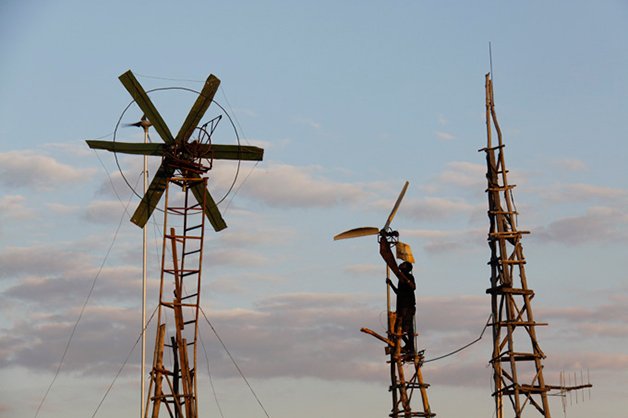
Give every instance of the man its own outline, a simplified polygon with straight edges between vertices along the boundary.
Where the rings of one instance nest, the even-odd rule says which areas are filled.
[[[408,354],[414,354],[415,350],[414,345],[414,330],[413,323],[416,310],[416,306],[415,291],[416,287],[415,280],[412,274],[412,264],[406,261],[399,265],[399,269],[402,274],[398,278],[398,286],[396,287],[389,278],[387,282],[391,287],[397,296],[396,305],[396,318],[395,327],[397,331],[400,326],[403,333],[402,339],[405,343],[404,351]]]
[[[412,264],[406,261],[403,262],[398,266],[392,253],[389,242],[383,234],[380,238],[380,254],[399,281],[396,287],[389,278],[387,282],[397,295],[396,308],[395,332],[401,328],[402,334],[402,338],[405,343],[404,352],[408,354],[414,354],[415,350],[414,343],[414,329],[413,325],[416,308],[416,301],[414,292],[416,288],[415,280],[412,274]]]

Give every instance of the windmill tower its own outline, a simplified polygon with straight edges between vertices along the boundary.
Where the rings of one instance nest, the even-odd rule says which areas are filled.
[[[403,318],[397,318],[397,312],[391,309],[390,292],[391,288],[390,275],[391,270],[402,282],[404,273],[399,269],[390,248],[396,248],[396,257],[410,263],[414,263],[414,258],[409,246],[399,241],[399,232],[391,229],[390,226],[410,183],[406,182],[383,228],[379,229],[374,227],[362,227],[349,230],[335,236],[333,240],[338,240],[373,235],[377,235],[380,247],[380,254],[386,263],[387,267],[387,333],[386,338],[367,328],[362,328],[361,331],[370,335],[385,343],[385,352],[389,357],[391,384],[389,388],[392,398],[392,407],[389,416],[393,418],[428,417],[435,417],[430,408],[427,392],[429,385],[424,382],[422,372],[422,367],[424,359],[423,351],[416,352],[414,318],[410,330],[403,326]],[[417,391],[420,396],[421,406],[414,406],[417,402],[415,395]],[[403,350],[404,341],[407,349]],[[412,347],[409,351],[407,346]]]
[[[545,383],[543,361],[546,357],[537,339],[536,327],[548,324],[536,322],[532,310],[533,290],[528,287],[525,268],[526,260],[523,253],[522,236],[530,232],[517,229],[517,213],[514,203],[512,190],[516,187],[508,182],[508,171],[505,164],[504,145],[501,130],[496,118],[491,74],[486,74],[486,106],[487,146],[479,151],[486,152],[487,172],[488,215],[490,223],[488,241],[491,252],[490,264],[491,268],[490,288],[486,292],[491,295],[493,343],[492,363],[496,418],[504,418],[504,399],[512,406],[514,417],[532,416],[524,412],[529,410],[546,418],[551,418],[548,396],[550,390],[558,390],[563,398],[566,392],[592,387],[590,383],[567,387],[562,380],[560,385],[549,385]],[[493,129],[497,135],[497,144],[492,139]]]
[[[91,148],[117,152],[161,157],[162,161],[143,198],[130,220],[140,227],[144,226],[164,195],[164,223],[157,328],[148,395],[146,400],[145,417],[157,418],[162,415],[179,418],[194,418],[198,417],[197,396],[197,347],[205,221],[206,217],[216,232],[228,227],[207,187],[207,174],[214,160],[241,160],[260,161],[263,157],[263,149],[251,146],[212,144],[210,131],[197,127],[212,101],[220,82],[214,75],[209,76],[175,138],[148,96],[130,70],[120,76],[120,80],[146,117],[164,143],[130,143],[99,141],[86,141]],[[169,366],[164,360],[165,350],[170,350],[173,361]],[[198,132],[202,134],[197,138],[193,136]]]

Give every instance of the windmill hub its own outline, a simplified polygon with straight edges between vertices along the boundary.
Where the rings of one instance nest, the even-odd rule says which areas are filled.
[[[189,172],[200,174],[205,173],[211,169],[213,164],[213,154],[210,144],[203,144],[196,140],[182,143],[175,143],[167,147],[164,151],[164,163],[169,166],[176,169],[180,169],[182,173]]]

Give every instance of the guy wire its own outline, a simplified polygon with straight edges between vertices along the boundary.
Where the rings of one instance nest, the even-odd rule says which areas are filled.
[[[77,319],[73,327],[56,370],[54,376],[36,410],[34,418],[37,418],[42,407],[47,398],[48,395],[59,375],[63,365],[79,323],[81,320],[94,289],[96,283],[113,248],[123,221],[125,217],[125,213],[120,217],[120,221],[115,231],[110,245],[97,272],[92,281],[91,286],[84,302],[81,308]],[[130,197],[126,207],[130,204]]]

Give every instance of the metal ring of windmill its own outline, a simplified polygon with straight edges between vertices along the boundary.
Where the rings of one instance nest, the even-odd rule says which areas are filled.
[[[203,125],[196,128],[200,141],[206,143],[211,143],[212,136],[222,118],[224,113],[232,129],[237,145],[241,145],[240,136],[233,119],[224,107],[215,100],[211,102],[218,107],[222,113],[208,121]],[[122,111],[116,123],[113,133],[112,142],[116,142],[120,126],[125,127],[138,127],[144,129],[145,142],[151,141],[148,135],[148,129],[153,125],[144,114],[139,122],[131,123],[121,123],[127,112],[136,101],[132,100]],[[115,162],[122,178],[134,195],[141,199],[142,197],[130,183],[124,173],[120,164],[117,151],[113,151]],[[231,184],[223,196],[215,202],[217,205],[223,202],[231,192],[235,186],[239,175],[241,160],[238,158],[236,169]],[[201,92],[189,88],[177,86],[150,89],[145,92],[148,94],[163,91],[169,91],[176,90],[189,92],[200,96]],[[157,211],[163,212],[160,208],[156,208]],[[214,161],[209,162],[210,168]]]

